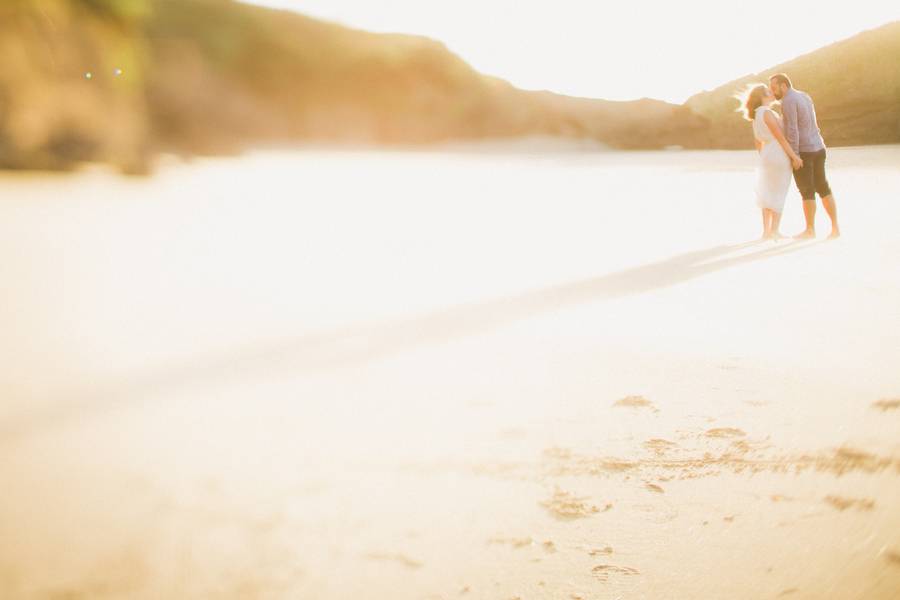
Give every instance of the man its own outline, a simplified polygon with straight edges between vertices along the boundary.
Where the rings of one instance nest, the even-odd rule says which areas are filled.
[[[832,228],[829,240],[840,236],[835,202],[825,174],[826,149],[817,123],[814,105],[808,94],[794,89],[788,76],[784,74],[777,74],[770,77],[769,86],[776,99],[781,101],[783,119],[786,139],[793,149],[802,158],[802,166],[794,172],[794,178],[803,200],[803,208],[806,224],[806,230],[794,237],[798,239],[810,239],[815,237],[816,192],[821,197],[823,205],[831,220]]]

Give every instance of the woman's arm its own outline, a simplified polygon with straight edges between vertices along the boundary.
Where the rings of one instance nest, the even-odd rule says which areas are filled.
[[[754,140],[757,152],[760,153],[762,149],[763,145],[761,141],[759,140],[760,139],[754,138]]]
[[[791,96],[786,96],[781,103],[782,114],[785,132],[785,136],[789,144],[795,153],[799,153],[799,136],[797,106],[795,99]]]
[[[794,151],[788,142],[781,128],[774,117],[768,110],[764,116],[764,120],[768,128],[790,159],[795,171],[803,166],[803,161]]]

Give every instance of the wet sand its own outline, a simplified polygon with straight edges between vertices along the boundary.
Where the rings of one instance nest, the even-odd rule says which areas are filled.
[[[898,214],[900,147],[832,149],[828,161],[846,235],[836,242],[755,242],[760,224],[751,196],[753,155],[741,152],[631,153],[270,153],[168,166],[153,180],[124,180],[98,170],[71,176],[0,174],[0,329],[0,598],[308,598],[312,599],[895,598],[900,584],[900,302]],[[787,234],[801,229],[800,203],[792,189],[782,226]],[[820,238],[828,231],[820,208]]]

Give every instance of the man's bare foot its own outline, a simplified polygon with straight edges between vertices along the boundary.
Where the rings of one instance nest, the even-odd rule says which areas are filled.
[[[808,229],[792,237],[795,239],[815,239],[815,230]]]
[[[770,239],[777,241],[784,239],[784,236],[779,232],[777,231],[770,234]]]
[[[839,238],[841,234],[839,229],[833,229],[827,239],[829,240],[833,240]]]

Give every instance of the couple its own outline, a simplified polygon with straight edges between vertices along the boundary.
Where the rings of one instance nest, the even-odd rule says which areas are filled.
[[[816,192],[821,197],[823,205],[831,220],[832,230],[829,239],[840,237],[836,205],[825,174],[826,149],[817,124],[813,102],[808,94],[794,89],[787,74],[775,74],[769,80],[769,85],[758,84],[749,88],[743,103],[744,117],[752,122],[755,141],[759,157],[756,192],[757,204],[762,210],[764,230],[763,239],[780,239],[779,224],[792,173],[803,200],[803,209],[807,228],[794,238],[810,239],[815,237]],[[771,108],[776,99],[781,102],[781,117]]]

